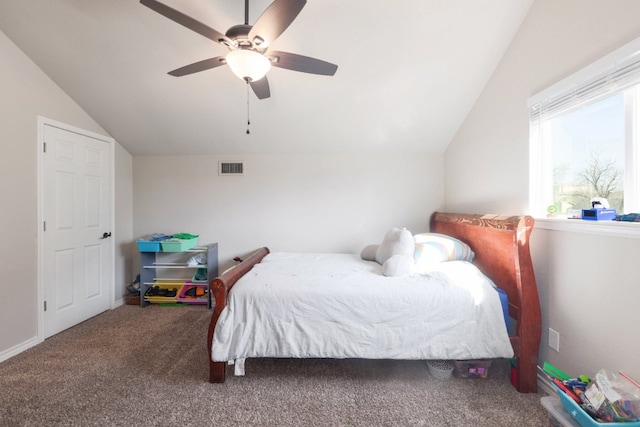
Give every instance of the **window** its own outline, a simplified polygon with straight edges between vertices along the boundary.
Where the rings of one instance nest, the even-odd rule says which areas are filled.
[[[582,208],[590,208],[593,198],[606,198],[609,208],[615,208],[619,214],[640,211],[640,38],[535,96],[529,100],[530,116],[530,213],[535,216],[580,217]]]

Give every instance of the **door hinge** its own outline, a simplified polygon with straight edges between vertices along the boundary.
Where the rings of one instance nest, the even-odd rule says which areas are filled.
[[[43,142],[43,152],[46,153],[46,142]]]
[[[47,309],[47,302],[45,299],[44,304],[44,310],[46,313]]]
[[[46,232],[46,221],[43,221],[43,231]]]

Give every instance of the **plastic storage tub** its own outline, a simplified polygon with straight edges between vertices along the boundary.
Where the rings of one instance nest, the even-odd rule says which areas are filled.
[[[176,301],[189,304],[208,304],[208,288],[207,284],[187,282],[185,282],[179,294]]]
[[[142,239],[140,239],[136,241],[140,252],[160,252],[161,250],[161,245],[160,241],[150,241]]]
[[[620,422],[602,423],[597,421],[586,412],[570,397],[563,391],[554,384],[553,385],[557,391],[563,407],[575,421],[577,421],[580,426],[585,427],[640,427],[640,421],[630,422]]]
[[[191,249],[196,246],[198,241],[198,237],[190,239],[173,239],[163,240],[161,243],[161,247],[163,252],[182,252]]]
[[[549,419],[549,425],[552,427],[578,427],[581,425],[571,418],[571,417],[564,409],[559,399],[553,396],[546,396],[541,398],[541,405],[547,410]]]
[[[453,374],[455,378],[485,378],[488,374],[489,369],[491,365],[491,360],[453,360],[454,367]]]
[[[179,295],[182,289],[184,283],[183,279],[179,281],[158,281],[153,285],[145,292],[144,299],[151,303],[176,303]],[[151,295],[151,293],[154,288],[156,288],[166,292],[172,291],[175,289],[176,293],[171,296],[155,295]]]

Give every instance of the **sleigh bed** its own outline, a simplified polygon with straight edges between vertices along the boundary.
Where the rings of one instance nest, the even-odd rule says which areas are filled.
[[[208,334],[210,383],[224,383],[228,362],[255,357],[313,357],[389,359],[441,359],[514,358],[516,362],[516,386],[519,392],[537,392],[537,360],[541,331],[539,298],[530,255],[529,238],[535,221],[531,217],[457,214],[436,212],[430,218],[430,232],[450,236],[468,244],[475,255],[471,264],[461,261],[445,262],[423,275],[413,274],[403,278],[381,276],[379,265],[347,254],[271,254],[268,248],[261,248],[211,282],[211,291],[214,304]],[[466,285],[436,284],[433,280],[457,268],[456,262],[470,274],[469,282],[479,282],[470,288],[471,301],[454,302],[462,311],[459,315],[449,308],[437,313],[437,308],[451,303],[450,294],[461,294]],[[497,317],[492,288],[487,283],[501,289],[507,298],[511,333],[507,335],[503,319],[499,334],[493,325],[484,331],[477,326],[489,323],[480,316]],[[423,295],[425,290],[446,287],[447,293],[438,307],[429,306],[429,311],[441,318],[443,323],[415,318],[405,306],[425,307],[431,296]],[[348,278],[369,274],[367,284],[345,285]],[[462,330],[464,339],[448,332]],[[267,306],[270,299],[278,308]]]

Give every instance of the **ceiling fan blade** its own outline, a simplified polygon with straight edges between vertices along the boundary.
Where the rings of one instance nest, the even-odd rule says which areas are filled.
[[[270,97],[270,90],[268,81],[266,76],[261,79],[256,81],[252,81],[249,83],[253,91],[258,98],[259,99],[265,99]]]
[[[174,70],[167,73],[173,76],[178,77],[195,73],[218,67],[226,64],[225,57],[223,56],[219,56],[217,57],[211,58],[196,62]]]
[[[275,0],[260,16],[250,31],[248,35],[249,40],[258,48],[265,49],[279,37],[284,32],[297,16],[305,5],[307,0]]]
[[[337,70],[338,66],[328,62],[305,56],[291,53],[278,51],[269,51],[266,55],[271,61],[273,66],[306,73],[322,75],[333,76]]]
[[[171,20],[216,42],[220,43],[224,41],[231,44],[232,43],[225,35],[210,27],[178,11],[155,0],[140,0],[140,3]]]

